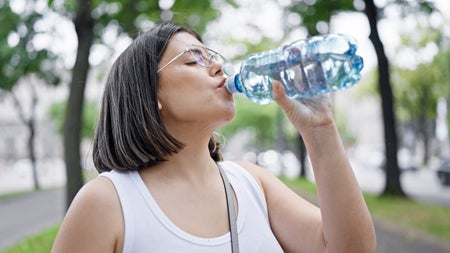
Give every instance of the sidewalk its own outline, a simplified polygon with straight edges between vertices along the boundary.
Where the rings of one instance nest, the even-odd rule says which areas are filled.
[[[386,221],[376,219],[374,220],[377,239],[377,253],[450,253],[450,242],[446,242],[435,238],[421,232],[401,227],[396,224],[387,223]]]
[[[23,238],[39,233],[43,230],[52,226],[59,224],[64,214],[65,198],[64,194],[65,194],[64,188],[57,188],[59,189],[45,190],[20,196],[15,198],[0,200],[0,250],[4,249],[16,243]]]

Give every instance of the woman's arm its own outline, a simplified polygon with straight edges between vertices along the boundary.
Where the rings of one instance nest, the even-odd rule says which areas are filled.
[[[287,98],[281,85],[274,83],[274,95],[275,99],[285,112],[289,119],[302,135],[310,157],[317,187],[320,210],[299,197],[274,177],[254,166],[245,166],[259,179],[267,198],[270,222],[275,234],[286,252],[306,252],[369,253],[376,252],[376,239],[372,220],[349,162],[335,125],[328,96],[323,95],[312,99],[298,101]]]
[[[123,237],[123,219],[120,204],[114,187],[110,181],[104,177],[98,177],[85,185],[76,196],[65,216],[52,248],[52,253],[69,253],[73,252],[96,253],[106,252],[110,253],[122,251]]]

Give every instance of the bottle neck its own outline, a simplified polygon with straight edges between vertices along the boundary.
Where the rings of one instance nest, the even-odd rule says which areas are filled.
[[[243,92],[242,83],[241,85],[239,74],[235,74],[227,78],[225,84],[226,88],[232,93],[241,93]]]

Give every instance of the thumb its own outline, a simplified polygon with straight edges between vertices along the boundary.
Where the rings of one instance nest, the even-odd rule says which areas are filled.
[[[279,105],[283,110],[287,111],[291,108],[294,107],[294,101],[293,101],[287,97],[286,93],[284,88],[279,81],[274,80],[272,86],[273,84],[273,95],[274,99]]]

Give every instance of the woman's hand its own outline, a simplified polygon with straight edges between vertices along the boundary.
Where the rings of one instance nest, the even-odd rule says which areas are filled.
[[[273,83],[273,94],[275,100],[284,111],[293,125],[301,132],[324,126],[329,126],[334,124],[334,120],[329,95],[323,94],[312,98],[304,99],[296,99],[298,100],[290,99],[286,94],[284,88],[281,83],[275,80]]]

